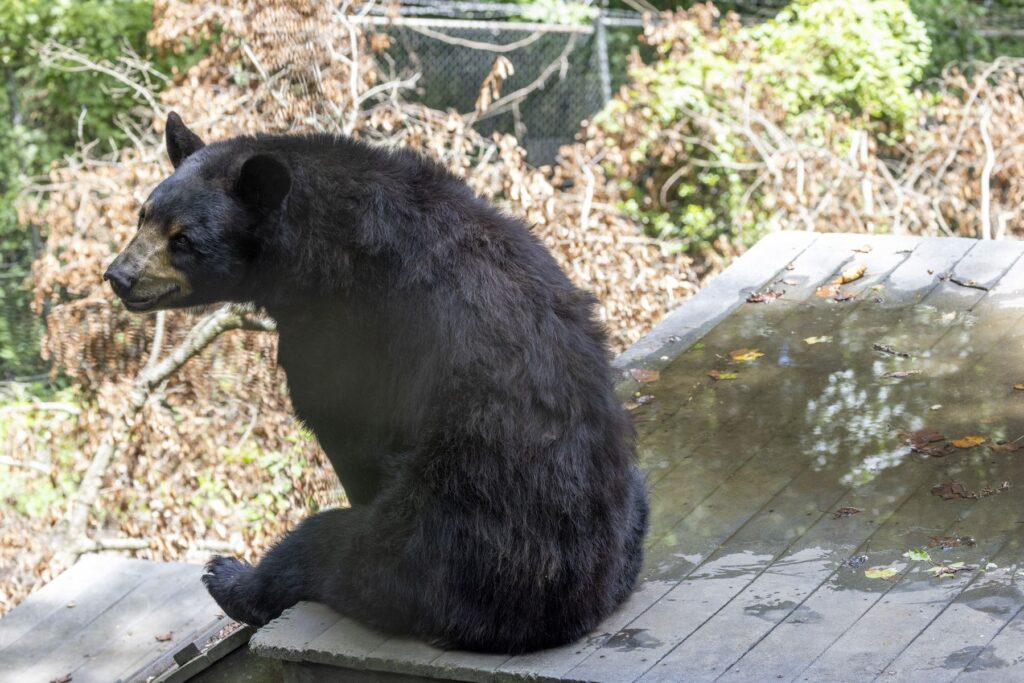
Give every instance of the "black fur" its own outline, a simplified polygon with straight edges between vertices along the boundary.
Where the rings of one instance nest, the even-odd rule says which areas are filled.
[[[279,356],[297,413],[317,436],[345,487],[353,507],[315,514],[286,536],[254,567],[224,557],[211,560],[204,582],[227,615],[260,626],[300,600],[314,600],[388,632],[414,634],[437,644],[482,651],[515,653],[569,643],[591,630],[632,592],[639,571],[647,519],[646,484],[634,465],[632,426],[614,395],[604,330],[593,318],[594,298],[574,287],[523,222],[500,213],[443,168],[409,151],[387,151],[341,137],[242,137],[205,146],[176,129],[189,152],[149,199],[147,219],[184,224],[188,242],[174,251],[175,264],[197,286],[185,306],[217,300],[247,301],[265,307],[280,326]]]

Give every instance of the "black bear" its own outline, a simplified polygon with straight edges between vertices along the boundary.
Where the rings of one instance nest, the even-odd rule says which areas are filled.
[[[594,319],[594,298],[575,287],[526,224],[495,209],[444,168],[410,151],[390,150],[332,135],[239,137],[206,145],[172,113],[167,120],[166,145],[175,171],[154,190],[140,210],[138,233],[104,274],[128,309],[139,312],[228,301],[260,305],[278,322],[280,360],[297,415],[315,434],[338,474],[352,506],[312,515],[279,541],[255,567],[225,556],[210,560],[203,580],[222,610],[238,621],[261,626],[300,600],[317,601],[389,633],[413,634],[441,646],[511,654],[565,644],[585,635],[628,596],[638,579],[648,512],[645,481],[635,464],[632,424],[615,396],[604,329]]]

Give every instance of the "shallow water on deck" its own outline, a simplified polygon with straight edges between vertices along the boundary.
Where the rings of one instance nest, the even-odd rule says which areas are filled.
[[[994,303],[980,312],[944,311],[925,305],[893,309],[868,298],[852,305],[831,302],[747,304],[663,370],[658,380],[642,386],[639,394],[654,398],[634,410],[641,463],[650,476],[653,508],[645,576],[657,580],[741,575],[771,563],[778,572],[803,562],[836,569],[828,588],[882,590],[891,583],[864,577],[865,567],[897,567],[906,581],[935,582],[926,562],[912,562],[901,556],[908,550],[936,545],[929,537],[970,536],[976,545],[928,549],[935,562],[1015,564],[1021,560],[1024,534],[1018,490],[1012,489],[977,499],[943,499],[931,494],[932,486],[957,481],[970,492],[1024,484],[1024,448],[1011,454],[986,447],[956,448],[943,458],[915,453],[906,443],[906,434],[931,427],[950,440],[979,434],[991,442],[1016,440],[1024,434],[1024,392],[1013,387],[1024,380],[1024,310]],[[968,602],[1020,605],[1021,593],[980,589]],[[752,348],[764,355],[747,362],[733,361],[729,352]],[[767,600],[746,606],[752,615],[777,608]],[[735,379],[711,379],[711,370],[736,374]],[[840,507],[858,508],[860,512],[833,518]],[[867,554],[852,570],[839,564]],[[876,350],[882,344],[904,356]],[[917,372],[900,378],[888,373]],[[816,336],[830,339],[808,344]]]

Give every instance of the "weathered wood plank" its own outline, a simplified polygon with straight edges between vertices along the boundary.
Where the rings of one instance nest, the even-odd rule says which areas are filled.
[[[95,676],[90,669],[91,659],[113,640],[123,638],[128,630],[166,598],[163,588],[170,584],[176,592],[179,586],[182,565],[167,563],[148,563],[143,580],[126,593],[116,592],[98,594],[104,603],[103,608],[85,620],[74,618],[77,607],[64,614],[62,619],[50,625],[44,633],[35,628],[30,644],[23,640],[7,661],[23,680],[49,680],[77,671],[77,681],[93,681],[114,680]],[[158,648],[155,640],[150,640],[154,654]]]
[[[963,672],[954,680],[958,683],[1018,683],[1024,679],[1024,608],[1016,613],[1016,615],[981,652],[977,654]]]
[[[1022,549],[1004,540],[1004,547],[989,559],[998,567],[985,570],[985,564],[981,564],[983,571],[975,572],[959,596],[936,618],[891,662],[885,666],[883,676],[894,677],[904,683],[942,683],[956,679],[963,669],[978,657],[1013,617],[1024,601],[1024,593],[1015,580]],[[933,549],[932,553],[944,562],[959,560],[970,562],[985,562],[980,553],[962,553],[952,556]],[[1010,518],[1021,524],[1024,520],[1016,519],[1011,510]]]
[[[920,240],[908,258],[888,279],[884,290],[882,306],[894,307],[911,305],[919,301],[940,282],[938,275],[950,271],[977,244],[976,240],[961,238],[925,238]]]
[[[652,362],[662,356],[673,358],[742,303],[750,292],[770,281],[794,258],[818,238],[816,233],[780,232],[764,237],[733,265],[711,281],[681,307],[674,310],[651,332],[615,359],[615,367],[625,369],[637,366],[641,361]]]
[[[902,578],[883,600],[878,601],[833,643],[800,677],[807,681],[836,680],[844,676],[859,679],[870,679],[886,671],[887,664],[900,654],[962,591],[969,582],[970,576],[939,580],[927,574],[921,567],[916,567]],[[949,554],[951,561],[980,562],[982,566],[1007,543],[1004,534],[992,535],[992,529],[1006,530],[1007,517],[1015,521],[1013,513],[1020,504],[1007,494],[979,501],[945,501],[929,495],[948,509],[941,511],[944,516],[963,515],[968,523],[973,521],[968,530],[962,522],[955,527],[957,535],[977,530],[985,532],[988,536],[980,536],[978,548],[963,548]],[[892,562],[898,561],[900,551],[898,546],[886,554]],[[914,545],[907,538],[905,546]]]
[[[946,310],[966,309],[971,307],[985,296],[987,289],[992,288],[1024,252],[1024,242],[1002,241],[980,241],[949,272],[950,276],[940,280],[939,286],[928,298],[930,304]],[[944,274],[936,270],[937,275]]]
[[[257,655],[292,661],[302,661],[305,646],[338,623],[343,618],[324,604],[308,602],[302,602],[287,610],[279,617],[259,630],[250,641],[250,647]]]
[[[123,602],[123,608],[131,610],[126,616],[121,618],[112,629],[99,624],[96,628],[106,636],[106,643],[99,641],[89,649],[94,653],[88,668],[89,678],[98,681],[112,681],[129,675],[158,653],[180,646],[182,637],[211,622],[222,612],[201,583],[203,568],[199,565],[175,564],[175,571],[161,583],[151,587],[142,584],[135,591],[152,590],[151,594],[140,600],[140,605],[153,604],[151,608],[134,609],[128,596]],[[86,680],[78,668],[72,671],[75,680]],[[156,640],[157,635],[171,637],[164,643]]]
[[[34,593],[20,605],[0,620],[0,671],[7,670],[5,652],[13,646],[19,646],[22,638],[38,629],[44,633],[63,620],[69,603],[74,603],[74,615],[76,623],[85,624],[106,608],[106,602],[112,595],[118,597],[128,592],[143,579],[149,566],[145,561],[97,555],[87,555],[72,567]],[[28,640],[35,640],[34,634]]]

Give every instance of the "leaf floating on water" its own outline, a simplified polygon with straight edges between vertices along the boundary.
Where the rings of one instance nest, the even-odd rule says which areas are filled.
[[[864,573],[867,578],[889,580],[896,576],[899,572],[898,569],[890,567],[871,567],[873,568],[866,569]]]
[[[770,303],[783,295],[784,291],[770,289],[763,292],[750,294],[746,300],[749,303]]]
[[[716,381],[721,380],[734,380],[738,378],[738,373],[727,371],[720,371],[716,369],[708,371],[707,375]]]
[[[931,457],[944,457],[954,452],[955,448],[946,439],[943,435],[933,428],[925,428],[905,435],[905,443],[910,446],[913,451],[918,452]]]
[[[956,482],[951,482],[934,486],[931,490],[931,494],[947,500],[955,498],[966,499],[978,499],[1002,493],[1010,489],[1011,485],[1009,481],[1004,481],[997,489],[990,486],[985,486],[976,491],[968,490],[963,484]]]
[[[741,348],[730,352],[731,359],[736,362],[749,362],[761,357],[765,354],[756,349]]]
[[[851,507],[843,507],[836,510],[833,514],[833,519],[837,519],[851,516],[859,513],[863,511],[859,508]]]
[[[972,547],[977,544],[973,537],[967,536],[952,537],[946,536],[929,536],[929,540],[932,542],[931,547],[937,547],[943,550],[947,550],[961,546]]]
[[[925,549],[912,549],[905,552],[902,556],[913,561],[920,561],[931,562],[931,558],[929,552]]]
[[[838,278],[832,282],[834,284],[841,285],[853,282],[863,277],[866,272],[866,266],[862,264],[855,266],[853,266],[842,272]]]
[[[635,368],[631,370],[631,376],[637,381],[643,383],[649,383],[658,381],[660,378],[660,371],[653,369]]]
[[[961,561],[945,565],[938,565],[931,567],[928,571],[932,572],[935,577],[954,577],[961,572],[972,572],[978,569],[978,565],[968,565]]]
[[[1008,442],[999,442],[991,442],[986,446],[991,450],[999,452],[1010,453],[1016,452],[1024,448],[1018,441]]]
[[[965,449],[974,447],[984,443],[987,439],[987,437],[980,435],[969,435],[959,439],[955,439],[951,441],[954,446],[961,449]]]
[[[883,377],[890,378],[899,379],[917,375],[922,373],[920,370],[905,370],[903,371],[896,371],[884,373]]]
[[[890,345],[886,344],[875,343],[872,348],[877,351],[890,355],[906,358],[912,357],[910,353],[899,351]]]
[[[822,336],[813,336],[805,338],[803,341],[809,345],[813,345],[823,343],[830,343],[833,341],[833,337],[828,335],[824,335]]]

